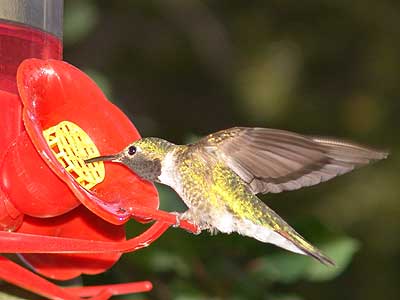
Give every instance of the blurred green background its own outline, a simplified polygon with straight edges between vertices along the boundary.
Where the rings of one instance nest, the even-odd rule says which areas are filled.
[[[400,299],[400,188],[399,128],[400,98],[400,1],[377,1],[186,1],[98,1],[66,0],[65,5],[65,60],[88,72],[97,82],[111,100],[123,109],[144,136],[159,136],[178,143],[185,143],[211,132],[238,125],[280,128],[307,134],[341,137],[391,150],[391,158],[318,186],[277,195],[267,195],[262,199],[305,236],[323,249],[337,261],[337,268],[327,268],[310,259],[235,234],[211,236],[207,233],[197,236],[172,228],[158,241],[146,249],[125,255],[107,274],[82,278],[85,284],[94,284],[151,279],[155,289],[149,294],[126,296],[118,299],[268,299],[274,300],[327,299]],[[170,189],[159,186],[162,209],[184,211],[184,205]],[[128,224],[130,236],[143,229],[143,225]]]
[[[292,299],[349,299],[358,300],[381,299],[400,299],[400,157],[399,117],[400,106],[400,2],[388,0],[376,1],[200,1],[195,0],[131,1],[99,1],[65,0],[65,60],[88,72],[97,82],[112,101],[122,108],[144,136],[159,136],[178,143],[185,143],[211,132],[238,125],[280,128],[307,134],[341,137],[391,150],[392,155],[389,159],[320,185],[296,191],[262,197],[267,203],[307,238],[323,249],[338,262],[337,268],[327,268],[310,259],[235,234],[211,236],[207,233],[196,236],[172,228],[158,241],[146,249],[125,255],[111,270],[101,275],[82,278],[85,284],[93,284],[151,279],[155,289],[149,294],[140,296],[156,300],[179,299]],[[170,189],[159,186],[161,207],[173,211],[184,211],[184,205]],[[143,229],[144,225],[128,224],[129,236]]]

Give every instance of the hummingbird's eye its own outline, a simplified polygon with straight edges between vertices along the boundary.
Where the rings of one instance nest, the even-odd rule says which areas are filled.
[[[133,155],[135,154],[137,149],[136,148],[136,147],[132,145],[132,147],[131,145],[128,149],[128,154],[132,156]]]

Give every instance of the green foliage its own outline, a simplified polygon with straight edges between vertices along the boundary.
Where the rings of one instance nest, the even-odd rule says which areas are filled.
[[[135,266],[135,272],[155,281],[160,290],[156,287],[152,295],[157,299],[272,299],[287,299],[292,300],[304,299],[295,286],[308,282],[315,285],[321,282],[331,281],[347,272],[353,256],[359,248],[359,242],[341,233],[334,232],[314,218],[302,218],[295,226],[311,241],[336,262],[336,266],[325,266],[311,258],[286,251],[269,244],[264,244],[255,240],[235,234],[228,235],[220,234],[213,236],[206,232],[196,236],[172,228],[153,246],[147,249],[122,258],[121,264]],[[158,186],[162,201],[161,208],[181,212],[184,208],[175,193],[169,188]],[[142,226],[130,222],[130,233]],[[168,291],[168,296],[163,297],[160,293],[165,287]]]
[[[292,255],[282,252],[260,258],[257,262],[257,266],[254,271],[257,275],[266,280],[288,284],[301,280],[314,281],[326,281],[331,280],[340,275],[349,265],[354,254],[358,248],[358,242],[352,238],[341,236],[341,237],[329,239],[326,243],[320,245],[320,248],[332,258],[335,262],[335,266],[326,266],[314,261],[307,257],[296,255]]]
[[[74,0],[69,2],[66,6],[64,17],[64,44],[73,44],[77,43],[87,37],[92,31],[95,27],[97,23],[98,19],[98,10],[96,5],[90,1],[78,1]]]
[[[160,251],[153,253],[153,254],[150,260],[150,267],[156,272],[162,273],[163,272],[175,272],[178,276],[183,278],[187,277],[191,274],[191,270],[189,266],[183,259],[183,258],[174,253]]]
[[[274,294],[269,298],[276,300],[303,300],[303,298],[297,295],[287,294]]]
[[[311,281],[325,281],[333,279],[339,275],[347,268],[351,261],[355,253],[359,248],[359,243],[354,239],[347,237],[342,236],[338,238],[331,240],[321,247],[327,253],[335,260],[336,266],[334,267],[327,267],[320,264],[310,264],[308,268],[305,271],[305,278]]]

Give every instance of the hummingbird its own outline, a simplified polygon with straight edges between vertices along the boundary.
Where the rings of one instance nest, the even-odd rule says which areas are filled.
[[[132,143],[119,153],[86,159],[85,164],[100,161],[109,161],[123,164],[135,173],[144,179],[166,185],[174,189],[189,209],[177,216],[178,221],[184,219],[198,226],[199,230],[208,230],[212,233],[219,232],[230,234],[234,232],[257,239],[262,242],[270,243],[293,252],[313,257],[324,264],[335,264],[332,260],[307,241],[276,213],[255,195],[294,190],[326,181],[374,161],[386,158],[388,153],[338,139],[307,136],[283,130],[263,128],[236,127],[210,134],[195,143],[186,145],[178,145],[162,139],[153,137],[143,138]]]

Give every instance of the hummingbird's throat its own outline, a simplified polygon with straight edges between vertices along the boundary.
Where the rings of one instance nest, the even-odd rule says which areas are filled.
[[[85,164],[84,159],[100,155],[99,151],[94,143],[85,131],[77,125],[68,121],[63,121],[43,131],[43,134],[47,142],[53,153],[62,166],[69,172],[80,185],[86,189],[90,189],[105,179],[105,169],[102,161]]]

